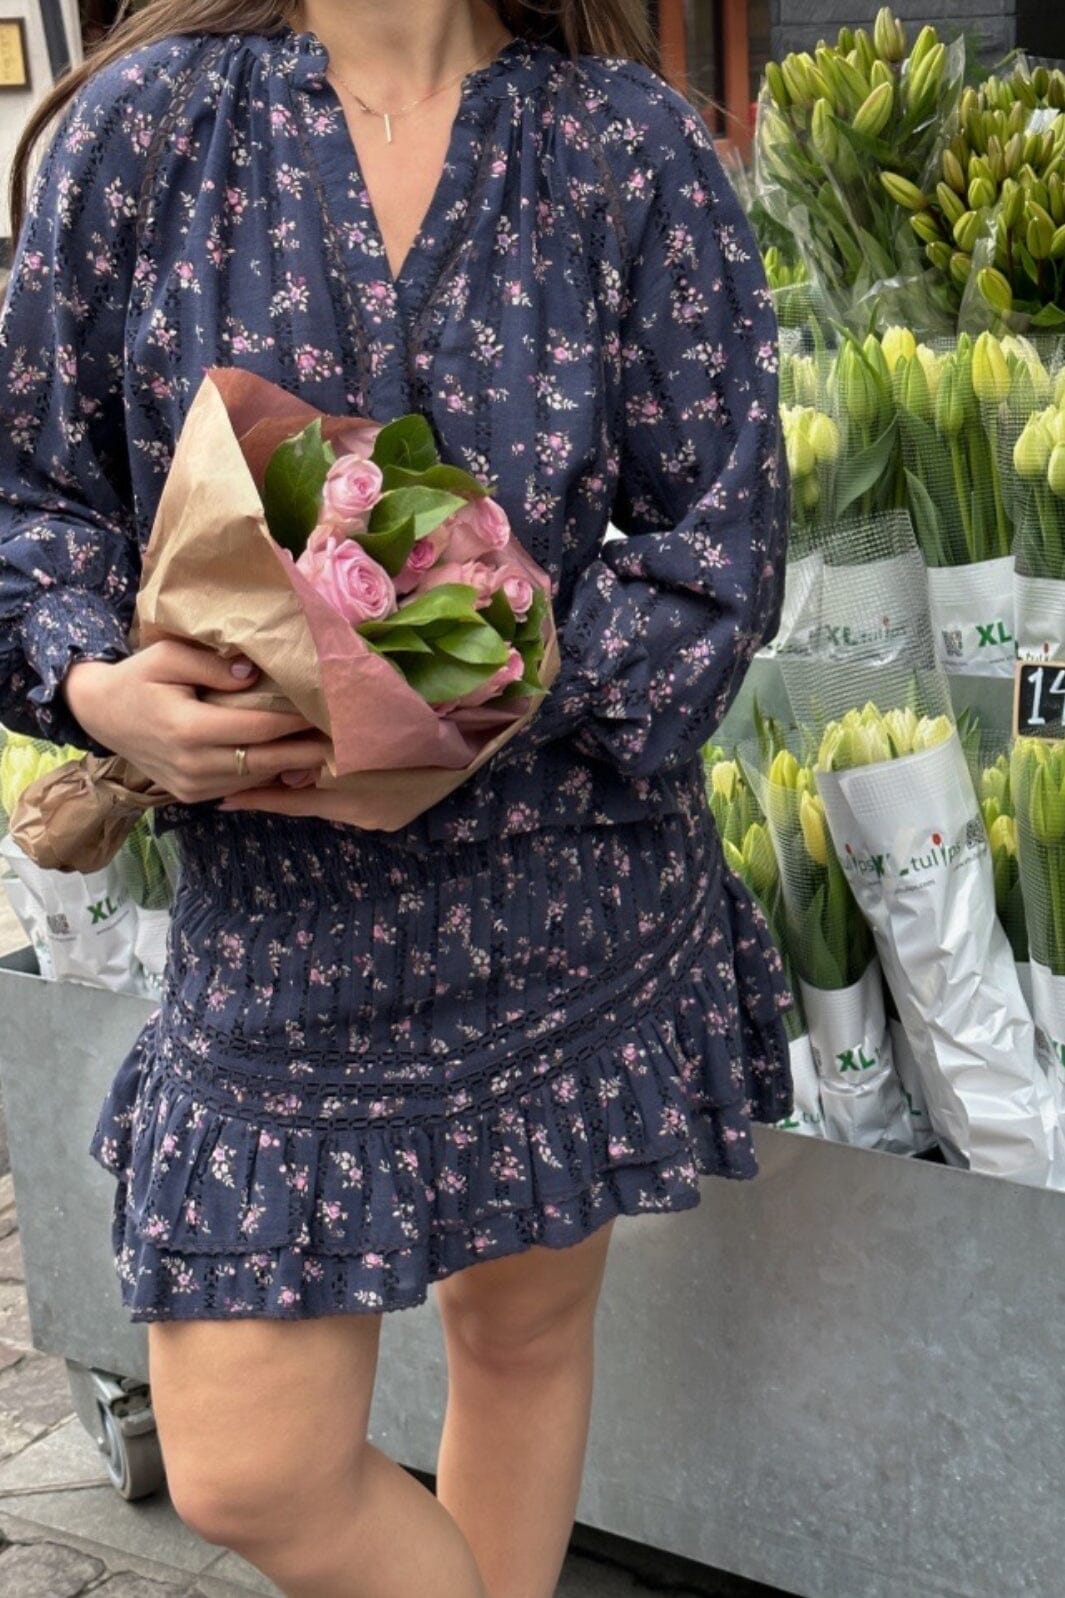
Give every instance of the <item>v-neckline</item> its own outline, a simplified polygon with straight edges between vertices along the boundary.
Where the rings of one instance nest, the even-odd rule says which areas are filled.
[[[438,261],[450,209],[460,198],[463,158],[480,121],[477,91],[488,86],[502,68],[529,55],[530,43],[518,34],[506,41],[488,62],[464,75],[461,81],[459,104],[451,125],[440,173],[416,232],[397,271],[390,264],[382,230],[340,96],[326,74],[329,63],[329,51],[316,33],[282,24],[281,36],[290,46],[307,51],[316,63],[311,77],[305,78],[304,87],[314,84],[335,125],[337,147],[347,164],[347,174],[341,174],[328,161],[318,162],[327,183],[339,176],[361,207],[364,229],[373,246],[372,258],[379,268],[373,287],[398,306],[408,293],[413,293]]]

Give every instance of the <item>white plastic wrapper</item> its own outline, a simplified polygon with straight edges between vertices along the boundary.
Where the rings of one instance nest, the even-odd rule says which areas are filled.
[[[939,657],[946,672],[1011,677],[1016,655],[1012,556],[959,567],[930,568],[927,575],[932,623]]]
[[[778,1124],[779,1129],[810,1137],[825,1138],[825,1132],[820,1085],[809,1036],[805,1034],[791,1041],[789,1046],[790,1064],[794,1090],[794,1107],[792,1116]]]
[[[889,1017],[888,1024],[895,1066],[910,1115],[916,1153],[926,1153],[937,1145],[924,1095],[919,1068],[903,1024]]]
[[[1020,989],[1012,953],[996,915],[988,841],[957,734],[929,751],[845,772],[817,775],[829,828],[860,905],[873,930],[881,962],[913,1049],[934,1131],[948,1161],[1036,1186],[1056,1186],[1064,1177],[1055,1093],[1036,1057],[1034,1028]]]
[[[880,970],[874,959],[858,982],[846,989],[831,991],[814,988],[800,980],[799,985],[820,1083],[826,1136],[832,1141],[873,1150],[903,1154],[915,1153],[912,1123],[894,1067],[892,1048],[886,1022]]]
[[[1014,575],[1015,616],[1017,641],[1016,652],[1021,659],[1065,659],[1065,581]]]
[[[134,954],[139,970],[141,989],[147,997],[156,998],[161,995],[167,952],[167,946],[171,915],[169,909],[147,909],[138,905],[136,909],[136,928],[134,942]]]
[[[1029,966],[1032,995],[1032,1010],[1034,1018],[1039,1059],[1054,1085],[1060,1107],[1065,1104],[1065,977],[1055,975],[1046,965],[1033,961]]]
[[[868,667],[921,658],[923,641],[927,631],[928,602],[926,568],[916,547],[908,551],[852,566],[825,563],[822,576],[818,654],[823,661],[856,662]],[[870,612],[870,595],[876,595],[876,611]]]
[[[787,562],[780,623],[775,636],[763,653],[773,656],[794,655],[807,658],[816,652],[821,610],[821,580],[824,563],[822,553],[816,552]]]
[[[144,994],[143,982],[134,952],[137,929],[137,910],[115,866],[87,875],[42,870],[7,836],[0,843],[0,854],[13,877],[6,883],[12,905],[37,951],[41,974],[55,980],[77,980],[122,993]]]

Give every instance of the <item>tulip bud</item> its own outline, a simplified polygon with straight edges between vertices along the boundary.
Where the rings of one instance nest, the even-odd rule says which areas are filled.
[[[912,748],[914,753],[926,751],[939,746],[948,741],[954,730],[954,724],[948,716],[942,715],[935,718],[922,717],[913,736]]]
[[[792,752],[786,748],[779,751],[771,763],[768,774],[768,783],[773,787],[792,789],[796,787],[800,767],[798,761]]]
[[[1010,395],[1010,371],[999,341],[988,333],[984,333],[977,339],[973,354],[972,371],[973,386],[977,397],[982,403],[999,404]]]
[[[771,897],[778,881],[779,874],[775,855],[765,826],[755,822],[749,829],[744,840],[742,853],[745,866],[745,877],[755,894],[763,901]]]
[[[1016,822],[1011,816],[1001,815],[989,826],[989,842],[994,853],[1013,857],[1017,856],[1018,851]]]
[[[1047,470],[1048,483],[1052,491],[1056,496],[1065,499],[1065,445],[1057,444],[1051,452]]]
[[[21,735],[9,734],[0,757],[0,809],[9,817],[23,791],[37,778],[40,756],[33,741]]]
[[[1019,477],[1026,481],[1039,481],[1047,471],[1051,453],[1051,443],[1042,426],[1034,417],[1022,431],[1014,447],[1013,458],[1014,469]]]
[[[738,776],[738,770],[735,760],[720,760],[711,768],[710,777],[712,792],[726,802],[730,804],[735,795]]]
[[[1029,813],[1031,827],[1037,841],[1046,846],[1054,846],[1065,841],[1065,798],[1048,765],[1044,763],[1038,766],[1032,779]]]
[[[815,412],[810,423],[807,436],[816,458],[818,464],[833,465],[838,460],[841,450],[841,436],[838,426],[830,417],[822,412]]]
[[[898,757],[911,752],[918,729],[918,719],[913,709],[908,707],[904,709],[895,709],[886,713],[883,718],[884,729],[890,741],[894,755]]]
[[[910,359],[916,356],[917,341],[912,331],[900,326],[891,326],[882,335],[881,344],[884,357],[890,372],[894,373],[900,359],[905,358]]]
[[[828,844],[826,834],[823,802],[818,796],[804,791],[799,802],[799,818],[802,835],[807,853],[817,866],[824,868],[828,863]]]
[[[907,412],[928,425],[933,419],[933,398],[924,367],[920,359],[915,355],[913,359],[899,361],[894,374],[894,384],[897,403],[900,410]]]
[[[946,357],[942,363],[940,384],[935,407],[935,423],[937,430],[944,438],[950,439],[959,436],[965,424],[965,409],[957,372],[956,357]]]

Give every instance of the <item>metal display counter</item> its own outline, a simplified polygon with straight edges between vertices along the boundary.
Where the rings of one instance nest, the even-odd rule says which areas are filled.
[[[945,1168],[766,1131],[758,1137],[763,1176],[754,1184],[704,1180],[699,1207],[682,1215],[624,1218],[616,1225],[598,1321],[597,1389],[580,1521],[813,1598],[1059,1598],[1065,1588],[1065,1530],[1058,1505],[1065,1460],[1061,1391],[1065,1357],[1065,1198]],[[0,1065],[35,1347],[67,1358],[82,1420],[99,1434],[85,1382],[95,1380],[96,1420],[113,1418],[100,1446],[143,1456],[113,1460],[131,1498],[148,1489],[145,1435],[146,1338],[121,1309],[108,1243],[112,1180],[85,1152],[106,1085],[149,1009],[146,1003],[77,984],[54,985],[12,969],[0,971]],[[378,1445],[409,1466],[432,1470],[444,1396],[444,1370],[436,1313],[431,1303],[387,1317],[370,1430]],[[101,1400],[100,1384],[119,1372],[127,1399]]]

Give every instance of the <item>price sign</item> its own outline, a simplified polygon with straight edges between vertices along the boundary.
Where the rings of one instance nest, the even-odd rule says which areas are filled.
[[[1065,661],[1018,661],[1015,668],[1014,716],[1013,727],[1014,737],[1040,737],[1065,740]]]
[[[25,21],[20,17],[0,17],[0,90],[23,90],[31,86],[26,40]]]

